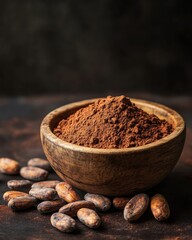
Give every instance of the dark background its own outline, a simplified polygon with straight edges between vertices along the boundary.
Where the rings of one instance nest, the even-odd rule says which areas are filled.
[[[160,94],[192,94],[192,63],[191,59],[192,49],[192,2],[179,0],[167,0],[163,1],[145,0],[136,1],[118,0],[56,0],[52,1],[46,0],[0,0],[0,95],[20,95],[54,93],[69,93],[92,92],[109,93],[114,92],[122,93],[132,91],[145,91]]]

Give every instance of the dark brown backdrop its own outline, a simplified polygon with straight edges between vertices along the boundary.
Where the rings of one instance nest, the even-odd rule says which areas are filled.
[[[191,46],[192,38],[192,3],[180,0],[166,0],[162,1],[146,0],[132,1],[118,0],[57,0],[53,1],[45,0],[0,0],[0,94],[12,95],[21,94],[68,92],[109,92],[150,91],[155,93],[178,94],[192,93],[192,64],[191,60],[192,50]]]

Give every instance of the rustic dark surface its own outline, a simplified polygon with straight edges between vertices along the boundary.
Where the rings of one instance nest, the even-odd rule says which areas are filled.
[[[159,223],[154,219],[149,210],[138,223],[130,224],[123,219],[122,212],[112,209],[109,213],[101,214],[103,223],[101,227],[97,230],[91,230],[84,226],[78,222],[78,230],[73,234],[65,234],[58,231],[51,226],[49,221],[50,215],[42,215],[34,209],[23,212],[17,213],[12,212],[6,205],[2,198],[2,194],[7,190],[6,182],[11,179],[19,179],[19,176],[13,177],[0,174],[0,212],[0,240],[9,239],[23,240],[68,239],[165,239],[192,239],[192,187],[192,132],[190,129],[192,125],[190,121],[192,117],[191,109],[192,103],[192,97],[177,97],[167,98],[160,96],[156,96],[145,94],[138,94],[134,93],[130,96],[138,97],[155,101],[165,104],[175,109],[183,115],[187,123],[187,137],[185,147],[179,162],[173,172],[166,180],[156,187],[148,192],[150,196],[156,193],[160,193],[164,194],[170,204],[171,210],[171,217],[169,221],[165,223]],[[44,157],[39,136],[39,125],[44,115],[55,108],[69,102],[99,96],[97,95],[66,95],[64,96],[51,96],[24,98],[11,98],[13,99],[1,98],[0,102],[0,157],[5,156],[15,158],[24,166],[29,158],[36,157]],[[49,179],[57,179],[56,175],[52,173]]]

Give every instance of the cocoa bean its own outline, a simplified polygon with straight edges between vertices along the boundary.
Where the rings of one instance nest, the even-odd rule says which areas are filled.
[[[78,210],[77,215],[78,219],[85,225],[90,228],[98,228],[100,226],[101,222],[101,220],[99,216],[94,210],[86,208],[80,208],[82,209]]]
[[[28,196],[22,196],[24,197],[19,197],[11,199],[8,203],[8,207],[9,207],[14,211],[18,211],[27,209],[33,207],[37,202],[36,198]]]
[[[39,204],[38,203],[37,210],[41,213],[50,213],[58,211],[65,203],[64,200],[60,199],[52,201],[44,201]]]
[[[48,171],[45,170],[40,168],[34,167],[22,167],[20,171],[20,174],[23,178],[34,181],[40,181],[45,180],[48,176],[49,175]]]
[[[86,195],[85,193],[84,199],[88,201],[90,201],[94,204],[97,209],[101,211],[105,211],[109,210],[111,206],[111,202],[109,198],[102,196],[103,195],[93,194],[87,193]]]
[[[28,161],[28,166],[33,167],[38,167],[48,171],[52,171],[52,169],[48,161],[44,159],[38,158],[33,158]]]
[[[9,180],[7,183],[8,188],[15,190],[19,189],[23,189],[28,188],[32,185],[32,182],[28,180]]]
[[[151,198],[151,210],[153,214],[153,215],[157,221],[162,221],[167,220],[170,216],[170,209],[167,201],[164,196],[160,194],[157,194]]]
[[[18,191],[8,191],[4,193],[3,198],[4,200],[8,202],[9,201],[12,199],[23,196],[29,196],[29,194],[24,192]]]
[[[29,195],[30,195],[40,200],[53,200],[55,198],[56,194],[56,190],[52,188],[33,188],[29,191]]]
[[[148,206],[149,202],[149,198],[146,194],[142,193],[134,196],[126,205],[124,209],[124,216],[125,220],[132,221],[134,221],[140,218],[146,210]]]
[[[80,200],[80,198],[78,194],[76,192],[72,187],[72,186],[65,182],[61,182],[56,185],[56,190],[58,194],[59,197],[63,199],[67,202],[69,203],[72,202]]]
[[[51,217],[51,222],[52,226],[63,232],[70,233],[68,232],[73,232],[76,228],[76,223],[74,219],[69,216],[62,213],[54,213]]]
[[[46,181],[37,182],[33,184],[32,184],[31,188],[55,188],[56,186],[60,181],[54,180],[48,180]]]
[[[123,210],[126,205],[130,199],[131,198],[125,197],[117,197],[113,199],[113,205],[116,209]]]
[[[63,213],[72,217],[76,217],[77,215],[77,211],[82,208],[87,208],[95,210],[93,209],[95,209],[95,205],[91,202],[84,200],[80,200],[78,201],[74,201],[76,202],[69,203],[65,205],[59,209],[59,212]]]
[[[1,173],[11,175],[15,175],[19,173],[20,165],[17,161],[9,158],[0,158],[0,171]]]

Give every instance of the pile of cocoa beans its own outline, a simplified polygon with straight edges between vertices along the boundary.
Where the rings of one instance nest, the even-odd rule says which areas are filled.
[[[20,167],[20,164],[15,160],[8,158],[0,158],[0,172],[4,174],[13,175],[19,174],[24,179],[18,180],[8,180],[7,185],[10,190],[4,193],[3,198],[7,202],[9,207],[14,211],[21,211],[29,208],[36,207],[41,214],[48,214],[53,213],[50,219],[52,226],[63,232],[73,232],[76,228],[76,218],[83,224],[92,229],[97,228],[101,225],[101,218],[98,212],[104,212],[109,210],[112,206],[117,209],[123,211],[124,219],[130,222],[137,221],[146,211],[150,204],[151,212],[157,221],[162,221],[167,220],[170,216],[170,209],[168,203],[162,194],[157,194],[150,199],[148,195],[143,192],[132,197],[116,197],[112,200],[104,196],[96,194],[86,193],[83,200],[81,199],[78,193],[66,182],[55,180],[47,180],[49,173],[52,169],[48,161],[40,158],[33,158],[28,161],[28,166]]]

